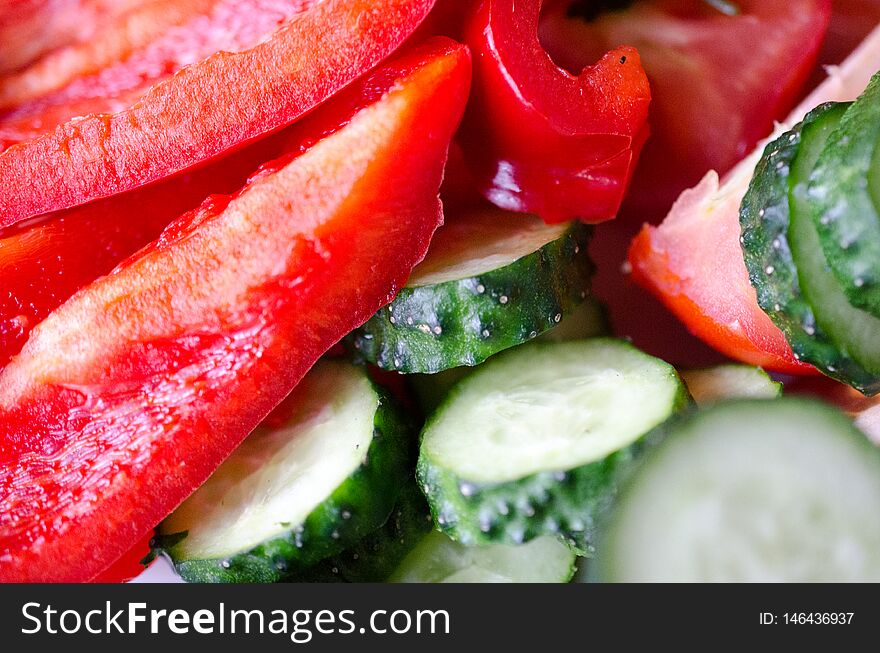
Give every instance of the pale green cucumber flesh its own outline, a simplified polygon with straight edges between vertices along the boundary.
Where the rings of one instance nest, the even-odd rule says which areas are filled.
[[[528,341],[556,326],[587,297],[593,267],[586,252],[591,229],[580,223],[546,226],[533,216],[510,214],[492,215],[494,222],[473,228],[494,234],[484,239],[471,233],[465,243],[457,232],[440,231],[426,260],[414,271],[413,284],[403,288],[396,298],[347,339],[348,346],[359,358],[385,369],[408,373],[434,373],[456,367],[477,365],[496,353]],[[464,262],[455,247],[462,248],[467,252]],[[505,254],[494,250],[500,246],[511,248]],[[491,251],[477,256],[482,244]],[[497,236],[499,229],[507,233],[506,240]]]
[[[835,279],[850,304],[880,318],[880,216],[875,199],[877,182],[877,146],[880,141],[880,75],[875,75],[864,92],[849,108],[829,138],[810,175],[807,194],[813,220],[826,258]]]
[[[827,149],[828,139],[841,119],[839,111],[827,115],[804,128],[801,141],[801,147],[792,169],[790,185],[791,216],[788,232],[788,238],[797,267],[799,284],[804,297],[809,303],[815,316],[816,328],[827,335],[841,354],[837,364],[827,363],[821,370],[868,394],[874,394],[880,390],[880,321],[868,313],[852,306],[828,265],[812,214],[811,199],[807,188],[815,163]]]
[[[622,489],[600,539],[598,555],[591,569],[600,580],[624,582],[741,582],[880,581],[880,452],[840,413],[815,401],[786,398],[777,400],[742,400],[718,404],[671,423],[669,436],[655,448]]]
[[[559,342],[611,335],[611,328],[607,308],[593,297],[589,297],[582,303],[573,309],[571,313],[565,316],[559,324],[540,335],[531,342]],[[475,369],[471,367],[456,367],[433,374],[410,374],[408,378],[414,390],[420,406],[426,414],[430,414],[441,404],[453,386]],[[529,346],[529,342],[521,346]]]
[[[571,549],[554,537],[544,536],[518,546],[500,544],[477,547],[468,547],[452,540],[440,532],[434,531],[424,537],[421,541],[397,567],[387,581],[395,583],[565,583],[570,581],[574,572],[576,556]]]
[[[698,405],[705,405],[732,398],[775,398],[782,394],[782,384],[773,380],[764,370],[753,366],[734,364],[726,364],[710,368],[682,371],[681,376],[690,394]]]
[[[283,426],[258,428],[221,466],[212,477],[160,525],[157,546],[170,556],[182,578],[198,582],[276,582],[349,546],[382,524],[392,509],[403,480],[407,477],[409,424],[367,378],[365,370],[342,361],[319,361],[290,397],[291,415]]]
[[[568,343],[535,344],[500,355],[457,384],[423,430],[417,473],[439,528],[464,544],[496,542],[518,544],[545,534],[559,535],[582,553],[591,550],[596,516],[608,501],[631,462],[650,441],[645,436],[689,401],[678,375],[672,367],[617,340],[595,339]]]

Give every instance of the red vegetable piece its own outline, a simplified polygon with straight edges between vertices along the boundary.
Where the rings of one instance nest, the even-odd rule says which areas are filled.
[[[286,130],[196,171],[113,197],[38,218],[33,225],[22,224],[0,233],[0,339],[0,370],[22,348],[33,328],[79,289],[112,270],[118,263],[157,238],[169,223],[183,213],[197,207],[211,194],[227,194],[238,190],[260,164],[279,155],[283,148]]]
[[[0,374],[0,421],[6,430],[0,454],[0,581],[82,581],[107,568],[206,479],[222,461],[291,390],[321,354],[393,298],[419,260],[442,219],[438,194],[448,143],[459,122],[469,90],[469,55],[464,47],[442,38],[381,70],[363,84],[365,109],[336,122],[345,125],[301,155],[295,151],[264,168],[237,196],[215,197],[171,225],[159,240],[122,264],[113,274],[90,285],[40,323],[21,353]],[[300,125],[304,132],[319,136],[327,129],[323,110]],[[335,105],[326,109],[334,119],[341,117]]]
[[[303,9],[269,39],[241,53],[219,52],[182,70],[151,89],[128,108],[112,114],[101,114],[72,119],[46,134],[0,153],[0,229],[24,218],[69,207],[135,188],[194,167],[292,122],[386,58],[411,35],[433,6],[434,0],[329,0],[319,3],[295,0]],[[237,3],[245,10],[258,0]]]
[[[740,248],[738,211],[740,197],[732,196],[727,203],[714,204],[711,213],[702,209],[717,188],[717,176],[708,178],[681,196],[664,222],[658,227],[646,225],[632,243],[629,255],[633,278],[642,286],[649,289],[697,336],[724,354],[740,361],[778,372],[800,373],[811,372],[813,368],[797,361],[783,334],[759,307],[755,291],[751,285]]]
[[[636,215],[640,221],[661,218],[681,192],[697,183],[708,170],[725,173],[773,129],[774,120],[782,119],[792,107],[812,69],[829,20],[831,0],[735,0],[737,15],[726,15],[703,0],[639,0],[624,10],[602,12],[594,17],[595,1],[554,0],[542,15],[541,40],[560,65],[576,71],[610,47],[625,43],[638,49],[651,82],[652,100],[650,119],[651,132],[626,201],[627,212]],[[578,11],[592,19],[572,18]]]
[[[92,583],[122,583],[132,580],[148,567],[141,563],[150,553],[150,542],[155,533],[152,529],[146,536],[107,569],[91,580]]]
[[[629,258],[635,280],[653,292],[694,334],[720,351],[739,360],[782,372],[815,374],[817,370],[796,360],[782,333],[759,307],[756,294],[750,283],[740,244],[739,208],[762,152],[760,146],[720,180],[715,172],[708,173],[698,185],[682,194],[662,224],[656,227],[646,225],[632,243]],[[880,27],[876,27],[855,52],[794,110],[776,131],[777,135],[802,120],[807,112],[824,102],[853,100],[861,93],[876,70],[880,59]]]
[[[615,217],[647,133],[645,125],[651,93],[637,51],[628,47],[615,48],[575,77],[556,66],[537,39],[541,0],[484,0],[466,21],[465,37],[474,54],[474,91],[460,134],[466,157],[482,194],[498,206],[509,210],[538,213],[547,222],[557,222],[578,218],[594,223]]]

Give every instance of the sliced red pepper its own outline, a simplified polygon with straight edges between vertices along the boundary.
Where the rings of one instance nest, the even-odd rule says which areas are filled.
[[[171,225],[158,241],[73,297],[37,327],[23,350],[0,374],[0,420],[6,431],[0,455],[0,581],[77,581],[92,578],[117,559],[197,487],[295,385],[320,355],[392,298],[424,254],[442,215],[438,194],[448,144],[463,111],[469,88],[469,55],[464,47],[444,39],[431,43],[364,82],[365,98],[388,91],[302,155],[295,151],[262,170],[236,197],[215,198]],[[305,133],[319,138],[328,125],[323,110],[298,126]]]
[[[304,8],[269,39],[240,53],[219,52],[186,68],[152,88],[132,106],[117,113],[92,115],[66,122],[53,131],[0,153],[0,229],[24,218],[69,207],[141,186],[193,167],[287,125],[386,58],[406,40],[432,8],[434,0],[327,0],[317,3],[296,0]],[[252,1],[238,3],[246,8]]]
[[[101,27],[90,38],[50,52],[23,70],[0,80],[0,151],[13,144],[35,138],[76,116],[119,111],[131,106],[152,86],[183,68],[219,52],[238,52],[252,48],[290,19],[308,9],[311,0],[152,0],[146,3],[142,0],[126,11],[109,12],[113,18],[96,23]]]
[[[80,42],[85,42],[95,37],[120,15],[137,5],[142,4],[147,0],[1,0],[0,5],[0,75],[20,69],[46,53]]]
[[[150,543],[156,531],[151,530],[148,534],[107,569],[91,580],[92,583],[122,583],[131,580],[143,572],[147,568],[142,562],[151,552]]]
[[[661,219],[682,191],[698,183],[708,169],[724,174],[773,129],[774,120],[782,120],[794,104],[816,60],[831,13],[831,0],[734,0],[735,15],[727,15],[704,0],[638,0],[625,9],[597,13],[595,0],[553,0],[541,17],[541,39],[556,61],[570,71],[579,70],[608,48],[625,43],[638,49],[650,80],[653,98],[650,119],[652,135],[644,150],[624,206],[640,221]],[[571,13],[585,15],[584,19],[571,17]]]
[[[211,194],[227,194],[238,190],[260,164],[279,155],[284,148],[286,135],[284,131],[196,171],[134,191],[38,218],[33,224],[12,227],[5,236],[0,230],[0,277],[3,281],[0,293],[0,370],[21,349],[33,328],[79,289],[112,270],[118,263],[157,238],[168,224],[183,213],[197,207]]]
[[[467,160],[483,195],[502,208],[536,213],[550,223],[578,218],[596,223],[616,216],[645,137],[650,91],[637,51],[626,46],[613,50],[575,77],[555,65],[538,41],[538,22],[542,0],[484,0],[466,21],[465,39],[474,53],[474,89],[460,136]]]

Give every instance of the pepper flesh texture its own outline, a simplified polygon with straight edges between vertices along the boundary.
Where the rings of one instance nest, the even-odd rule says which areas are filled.
[[[474,89],[461,132],[461,141],[476,182],[484,196],[502,209],[539,214],[546,222],[561,222],[576,218],[595,223],[613,218],[617,213],[648,132],[646,122],[651,91],[637,51],[623,46],[607,53],[595,65],[587,67],[576,77],[556,66],[538,40],[538,22],[542,0],[484,0],[466,21],[464,30],[465,40],[474,54]]]
[[[417,27],[434,5],[434,0],[327,0],[308,6],[265,41],[248,50],[236,53],[219,52],[176,73],[152,88],[132,106],[115,114],[96,114],[70,120],[53,131],[0,152],[0,229],[32,216],[67,208],[141,186],[196,166],[293,122],[392,54]]]
[[[210,194],[228,194],[240,189],[252,172],[262,163],[278,156],[283,150],[281,143],[285,130],[207,166],[163,182],[81,206],[37,218],[33,224],[12,227],[5,233],[0,229],[0,277],[3,281],[0,290],[0,370],[21,350],[33,328],[79,289],[111,271],[120,262],[157,238],[169,223],[183,213],[198,207]]]
[[[135,6],[142,4],[147,0],[0,0],[0,76],[19,70],[48,52],[92,39],[122,14]]]
[[[763,149],[763,142],[720,181],[715,171],[709,172],[697,186],[684,192],[659,226],[645,225],[630,246],[629,259],[634,279],[661,300],[694,335],[732,358],[774,371],[797,374],[817,374],[816,369],[797,360],[783,334],[760,308],[746,268],[740,243],[739,208]],[[803,119],[807,112],[822,103],[832,101],[851,101],[862,92],[880,62],[880,27],[877,27],[839,68],[832,69],[827,79],[797,106],[769,139],[777,137]]]
[[[708,169],[725,174],[773,129],[775,120],[783,119],[793,106],[813,66],[830,18],[831,0],[736,0],[737,15],[725,15],[703,0],[641,0],[625,10],[604,12],[592,22],[567,16],[571,0],[555,0],[541,16],[541,40],[559,64],[570,70],[578,70],[607,48],[623,42],[637,48],[652,85],[651,137],[646,145],[625,202],[625,212],[654,222],[664,216],[680,193],[698,183]]]
[[[236,197],[214,198],[171,225],[157,241],[72,298],[37,327],[22,352],[0,373],[0,422],[6,430],[0,457],[0,581],[80,581],[94,577],[120,556],[195,489],[297,383],[322,353],[392,299],[426,251],[430,238],[443,219],[438,194],[448,144],[462,114],[469,88],[470,68],[467,49],[444,38],[408,56],[409,65],[378,75],[388,93],[303,154],[293,153],[264,168]]]
[[[120,14],[115,21],[105,26],[89,40],[50,52],[25,69],[0,80],[0,151],[16,143],[34,139],[76,116],[119,111],[134,104],[151,87],[185,67],[219,52],[240,52],[254,47],[283,24],[309,8],[312,0],[150,0]]]

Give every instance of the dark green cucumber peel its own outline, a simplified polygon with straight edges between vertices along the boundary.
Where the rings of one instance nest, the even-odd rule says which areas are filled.
[[[585,299],[594,267],[586,253],[591,229],[580,223],[574,223],[564,236],[506,266],[474,277],[426,286],[403,288],[393,302],[381,310],[346,341],[357,357],[385,369],[406,373],[433,373],[456,367],[478,365],[494,354],[532,339],[559,324],[564,317]]]
[[[299,582],[383,582],[393,573],[399,564],[433,527],[430,512],[424,497],[413,479],[402,488],[395,507],[385,524],[368,535],[352,547],[315,565],[290,579]]]
[[[599,460],[566,470],[543,471],[510,481],[483,483],[461,478],[453,472],[433,462],[422,447],[415,473],[430,506],[435,525],[454,540],[468,546],[502,543],[517,545],[545,535],[556,535],[580,555],[592,556],[600,520],[613,502],[618,488],[630,474],[645,453],[659,443],[665,434],[661,424],[643,434],[634,441]],[[444,407],[454,402],[457,395],[468,392],[467,384],[459,384],[453,388],[441,406],[428,420],[423,431],[423,436],[433,422],[442,417]],[[673,401],[672,415],[692,406],[692,400],[682,382]],[[671,374],[677,375],[670,365]]]
[[[877,181],[875,165],[880,139],[880,75],[875,75],[862,95],[851,105],[830,137],[810,177],[808,191],[814,221],[829,265],[852,305],[880,318],[880,215],[876,202],[877,188],[872,188],[868,180]]]
[[[430,502],[435,525],[453,539],[467,546],[499,543],[522,544],[544,535],[556,535],[580,555],[593,555],[599,518],[608,510],[616,494],[616,490],[645,451],[657,443],[654,432],[650,432],[629,446],[599,461],[564,471],[542,472],[507,483],[476,483],[460,479],[453,473],[433,465],[427,458],[420,458],[417,473],[421,486],[429,496],[444,497],[441,501]],[[474,514],[479,515],[479,524],[469,518]]]
[[[608,309],[605,305],[593,297],[589,297],[562,319],[561,323],[546,331],[530,342],[561,342],[610,335],[612,331]],[[412,374],[407,377],[415,393],[419,405],[426,415],[432,413],[442,402],[452,387],[473,371],[474,367],[457,367],[432,374]]]
[[[303,570],[354,545],[385,522],[393,510],[406,479],[411,473],[413,426],[409,419],[387,394],[374,384],[381,400],[374,419],[374,434],[365,460],[357,470],[323,502],[311,512],[302,524],[292,526],[290,530],[249,550],[221,559],[184,559],[178,555],[178,547],[187,533],[169,533],[157,535],[152,544],[155,553],[168,555],[178,573],[185,581],[199,583],[266,583],[283,582],[299,578]]]
[[[814,311],[801,291],[797,269],[788,239],[791,216],[790,199],[790,172],[799,150],[803,129],[820,119],[840,115],[846,110],[847,104],[828,103],[815,108],[796,126],[766,146],[740,208],[741,240],[744,258],[751,282],[757,293],[758,304],[784,334],[797,359],[811,364],[828,376],[861,389],[869,389],[877,379],[839,348],[817,323]]]

